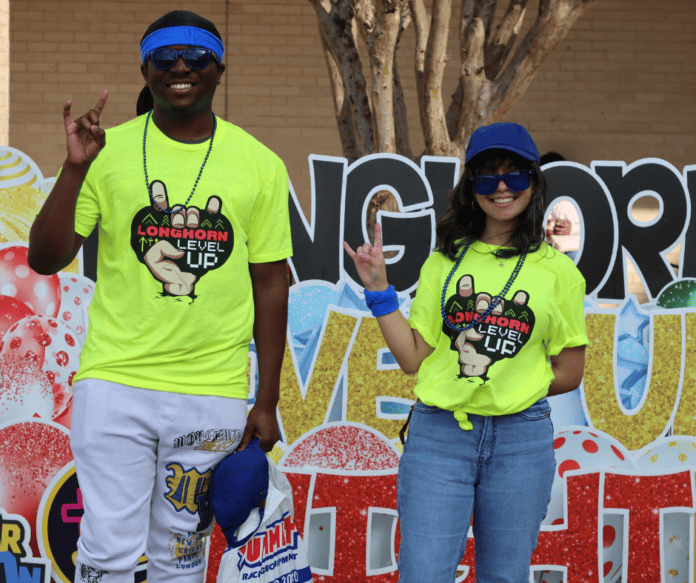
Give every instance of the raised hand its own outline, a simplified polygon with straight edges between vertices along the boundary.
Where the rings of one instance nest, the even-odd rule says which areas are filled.
[[[375,228],[375,243],[373,247],[368,241],[354,252],[344,240],[343,245],[346,251],[354,262],[359,275],[365,288],[369,291],[383,291],[387,289],[389,285],[387,281],[385,261],[382,248],[382,236],[380,223],[376,223]]]
[[[68,161],[76,165],[87,164],[95,159],[105,144],[105,132],[99,125],[101,116],[108,96],[108,91],[104,90],[96,106],[78,119],[73,121],[71,113],[72,100],[66,102],[63,112],[67,141]]]

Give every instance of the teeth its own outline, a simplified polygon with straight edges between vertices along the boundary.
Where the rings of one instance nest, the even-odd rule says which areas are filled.
[[[512,197],[508,197],[510,198],[503,198],[497,199],[493,202],[497,204],[499,203],[502,204],[508,203],[513,201],[515,199]]]
[[[191,87],[193,85],[189,84],[172,84],[171,87],[175,89],[187,89]]]

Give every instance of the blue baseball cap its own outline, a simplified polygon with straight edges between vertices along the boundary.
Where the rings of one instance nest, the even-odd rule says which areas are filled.
[[[539,162],[540,158],[539,152],[533,140],[527,130],[521,125],[509,122],[500,122],[477,128],[471,136],[466,151],[465,164],[469,163],[472,158],[483,151],[491,149],[501,149],[513,152],[528,160]]]
[[[255,533],[257,528],[241,540],[237,540],[237,531],[241,525],[245,523],[255,509],[259,510],[259,527],[263,520],[265,504],[269,489],[269,471],[268,458],[261,448],[259,439],[254,437],[244,450],[230,454],[219,463],[213,471],[209,488],[209,499],[212,511],[226,538],[228,545],[237,548],[245,544]]]

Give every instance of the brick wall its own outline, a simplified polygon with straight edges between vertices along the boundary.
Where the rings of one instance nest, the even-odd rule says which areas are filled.
[[[9,92],[10,60],[9,56],[10,46],[9,13],[10,9],[9,0],[0,0],[0,145],[7,145],[9,141]]]
[[[696,3],[676,0],[597,0],[544,62],[527,92],[506,118],[529,127],[542,152],[554,149],[570,159],[587,164],[592,160],[606,159],[630,161],[651,156],[664,158],[679,168],[696,162],[694,144],[696,133]],[[10,145],[28,153],[48,177],[54,174],[65,156],[61,108],[68,98],[74,99],[73,112],[78,116],[95,104],[103,88],[111,90],[103,119],[107,127],[134,117],[136,98],[143,84],[139,70],[138,42],[149,23],[171,9],[192,7],[190,2],[155,0],[11,0],[10,29],[11,51]],[[342,156],[331,103],[331,95],[314,12],[307,0],[198,0],[194,9],[216,23],[227,44],[227,69],[213,105],[216,113],[239,125],[268,145],[284,159],[301,202],[308,213],[309,179],[307,156],[311,153]],[[423,147],[416,105],[413,66],[414,33],[412,29],[404,35],[397,59],[405,90],[413,152],[421,152]],[[448,96],[456,88],[458,68],[457,31],[460,7],[453,9],[448,66],[442,94]],[[526,27],[533,21],[539,0],[530,0]]]

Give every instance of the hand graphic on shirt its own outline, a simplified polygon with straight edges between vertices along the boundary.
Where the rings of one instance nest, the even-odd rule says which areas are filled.
[[[136,213],[131,226],[131,245],[139,261],[145,264],[156,279],[161,282],[165,294],[176,296],[193,296],[195,284],[209,271],[222,266],[230,256],[235,242],[230,220],[221,213],[222,201],[216,196],[209,197],[205,209],[200,209],[194,206],[174,205],[173,212],[165,214],[161,211],[170,209],[166,186],[162,181],[156,180],[151,183],[153,202]]]
[[[460,370],[463,376],[470,377],[481,377],[485,380],[488,369],[495,361],[516,355],[517,350],[511,351],[507,354],[497,352],[497,344],[494,350],[484,344],[486,335],[478,331],[475,326],[459,333],[453,340],[453,346],[459,353]],[[459,281],[457,294],[467,302],[473,298],[475,311],[479,314],[484,313],[489,307],[493,299],[491,295],[484,292],[475,294],[473,276],[466,274]],[[507,303],[504,299],[493,309],[490,315],[497,318],[505,314],[507,322],[524,310],[529,299],[527,292],[520,290],[514,294],[512,301]],[[527,342],[525,338],[522,344]]]

